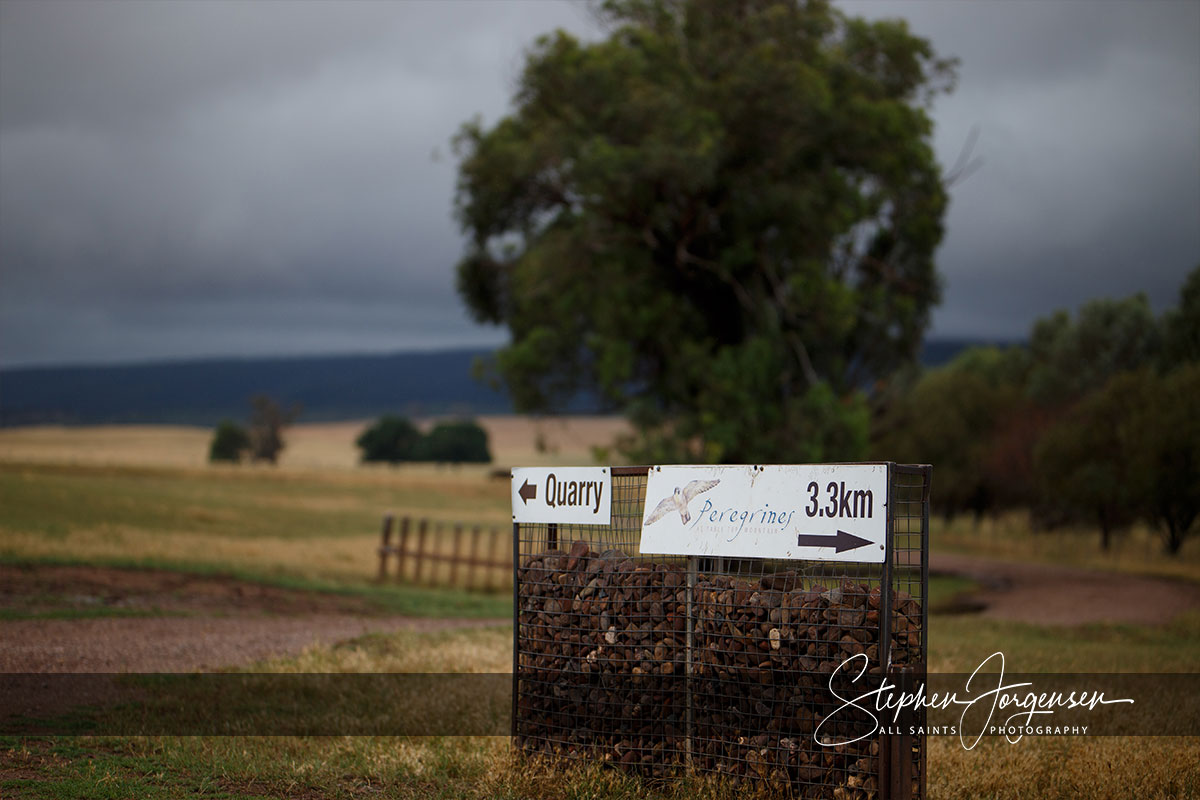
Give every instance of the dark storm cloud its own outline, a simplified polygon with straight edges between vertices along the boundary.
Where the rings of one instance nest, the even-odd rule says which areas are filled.
[[[584,36],[596,34],[584,5],[555,2],[132,2],[5,2],[0,3],[0,364],[73,360],[104,361],[195,355],[383,350],[500,341],[503,333],[469,323],[453,290],[453,266],[463,246],[451,213],[455,166],[448,139],[473,114],[492,122],[505,112],[524,49],[541,32],[564,26]],[[846,3],[851,14],[904,17],[943,54],[962,57],[958,90],[934,105],[938,157],[949,166],[973,127],[984,166],[954,189],[939,263],[946,278],[945,302],[934,317],[936,334],[1019,337],[1037,315],[1099,295],[1119,296],[1145,289],[1159,308],[1172,302],[1184,273],[1200,259],[1200,7],[1193,3],[935,3]]]
[[[847,11],[872,16],[903,14],[913,30],[930,39],[939,53],[961,57],[957,92],[938,100],[934,110],[937,152],[944,165],[953,162],[974,128],[979,132],[974,152],[984,163],[978,171],[952,188],[946,238],[938,257],[946,286],[943,304],[934,315],[936,334],[1009,338],[1024,337],[1035,317],[1100,296],[1120,297],[1144,290],[1158,309],[1174,304],[1186,272],[1200,263],[1200,4],[1099,2],[1023,3],[918,2],[897,7],[889,3],[845,3]]]
[[[470,325],[452,290],[452,267],[462,247],[451,213],[454,167],[447,143],[460,124],[478,112],[493,120],[504,111],[523,49],[539,31],[587,22],[582,8],[550,3],[3,3],[0,48],[0,358],[5,363],[67,359],[102,360],[211,353],[292,352],[394,349],[499,340],[499,332]]]

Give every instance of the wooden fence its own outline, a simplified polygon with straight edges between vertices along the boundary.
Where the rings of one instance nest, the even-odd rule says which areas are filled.
[[[392,514],[386,514],[382,522],[378,580],[382,582],[390,577],[399,582],[436,586],[445,586],[488,590],[512,585],[512,531],[508,528],[474,526],[402,517],[397,521]],[[389,561],[394,557],[396,563],[395,572],[389,575]]]

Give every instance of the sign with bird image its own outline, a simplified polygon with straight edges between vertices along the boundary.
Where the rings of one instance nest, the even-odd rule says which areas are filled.
[[[881,563],[884,559],[887,523],[888,477],[886,464],[842,464],[830,465],[656,466],[649,472],[640,548],[643,553]]]

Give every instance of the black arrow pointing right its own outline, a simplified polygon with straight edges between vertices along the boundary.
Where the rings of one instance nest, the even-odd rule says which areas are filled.
[[[523,504],[527,505],[528,500],[536,498],[537,493],[537,489],[536,485],[530,485],[527,479],[526,479],[518,491],[519,496],[523,499]]]
[[[837,553],[858,548],[872,543],[871,541],[857,536],[845,531],[838,530],[836,534],[798,534],[797,546],[820,547],[835,547]]]

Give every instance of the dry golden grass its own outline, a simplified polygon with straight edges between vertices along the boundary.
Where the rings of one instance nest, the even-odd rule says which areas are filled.
[[[506,626],[458,629],[434,633],[401,632],[384,635],[369,635],[335,646],[317,644],[298,656],[265,661],[248,669],[253,672],[294,673],[512,673],[512,627]]]
[[[929,741],[929,794],[930,800],[972,798],[995,800],[1072,800],[1079,797],[1094,800],[1173,800],[1200,796],[1200,737],[1150,737],[1026,738],[1013,745],[1000,738],[985,739],[972,751],[965,751],[954,737],[931,737]]]
[[[1101,550],[1098,530],[1084,527],[1071,527],[1047,531],[1033,531],[1028,512],[1010,512],[998,517],[985,517],[977,523],[969,517],[960,517],[948,524],[938,516],[931,519],[930,542],[934,550],[959,552],[1008,560],[1063,564],[1109,571],[1116,571],[1200,581],[1200,535],[1187,539],[1178,555],[1165,555],[1159,533],[1143,523],[1114,536],[1109,552]],[[933,488],[936,494],[936,471]]]
[[[319,537],[300,540],[278,537],[239,539],[168,530],[149,531],[125,526],[101,523],[93,527],[74,528],[62,537],[47,538],[39,533],[19,530],[0,525],[0,539],[7,554],[22,558],[107,563],[140,562],[150,564],[225,567],[266,575],[288,575],[309,579],[326,579],[338,581],[362,581],[375,574],[378,563],[374,548],[379,544],[378,534],[361,534],[338,537]]]
[[[206,468],[211,430],[202,427],[174,426],[111,425],[74,427],[40,426],[0,429],[0,462],[182,468]],[[610,445],[617,436],[628,431],[628,424],[619,417],[575,416],[541,418],[507,415],[480,416],[477,421],[488,431],[494,465],[504,467],[525,465],[593,463],[592,448]],[[355,441],[370,420],[344,422],[296,424],[285,431],[286,446],[280,458],[279,469],[290,471],[382,471],[388,467],[361,468]],[[465,467],[458,470],[428,466],[405,466],[404,470],[437,475],[454,472],[473,476],[488,469],[480,467]],[[421,427],[429,428],[434,419],[418,421]]]
[[[486,477],[490,468],[358,467],[353,443],[363,423],[296,425],[280,468],[207,466],[208,430],[167,427],[33,428],[0,431],[0,550],[12,555],[81,559],[144,559],[182,564],[226,564],[263,572],[365,581],[375,574],[379,516],[385,511],[450,521],[506,523],[509,485]],[[225,787],[232,796],[285,795],[313,785],[329,795],[353,794],[361,784],[385,797],[717,797],[721,792],[699,781],[648,787],[610,770],[564,772],[556,766],[535,767],[513,759],[506,738],[403,739],[295,737],[188,737],[122,740],[114,745],[135,767],[115,757],[105,768],[129,786],[121,796],[145,796],[142,775],[166,776],[161,796],[174,796],[178,776],[195,775]],[[953,737],[929,739],[930,798],[1179,798],[1200,796],[1200,738],[1028,738],[1017,744],[988,739],[968,752]],[[932,622],[930,664],[939,669],[968,669],[999,648],[1020,671],[1186,670],[1196,663],[1197,619],[1188,617],[1159,630],[1100,626],[1064,630],[959,618],[937,618]],[[1164,559],[1152,534],[1142,528],[1119,540],[1112,555],[1098,553],[1095,532],[1033,534],[1024,517],[1011,516],[976,527],[966,520],[947,527],[934,520],[934,548],[1195,578],[1200,572],[1200,541],[1190,541],[1180,559]],[[503,671],[511,669],[511,630],[493,629],[427,636],[369,637],[338,647],[312,649],[296,659],[267,665],[278,671]],[[590,463],[590,447],[606,444],[625,427],[621,420],[586,418],[545,421],[500,416],[480,420],[490,432],[497,465]],[[47,776],[69,780],[75,770],[68,764]],[[444,533],[430,539],[445,550],[452,541]],[[93,791],[81,783],[78,797]]]
[[[628,433],[631,429],[627,421],[620,417],[598,416],[530,417],[529,416],[481,416],[478,421],[488,432],[494,460],[503,466],[594,464],[593,447],[609,447],[618,436]]]
[[[60,426],[37,426],[0,429],[0,460],[6,462],[136,466],[184,468],[205,466],[212,431],[201,427],[169,426],[114,425],[71,428]]]
[[[0,464],[0,552],[9,557],[138,562],[209,567],[353,582],[368,581],[377,574],[380,519],[385,512],[434,521],[426,539],[426,550],[449,554],[454,546],[453,522],[468,525],[460,541],[465,551],[471,541],[471,527],[482,527],[482,555],[506,562],[511,551],[508,483],[452,471],[440,474],[406,470],[307,471],[233,467],[161,468],[39,464]],[[511,572],[508,568],[488,571],[495,585],[509,584]],[[449,565],[437,566],[439,576],[448,577]],[[415,528],[409,541],[416,546]]]
[[[1200,791],[1200,737],[1027,737],[1014,744],[997,737],[983,739],[973,750],[965,750],[954,736],[928,738],[928,796],[934,800],[965,798],[1071,800],[1079,798],[1149,798],[1153,800],[1196,797]],[[359,741],[333,757],[327,748],[295,747],[290,756],[303,769],[320,771],[332,760],[351,757],[371,762],[374,774],[392,776],[380,785],[384,796],[412,798],[455,797],[584,797],[606,800],[617,798],[723,798],[761,796],[750,786],[738,792],[702,777],[646,784],[593,763],[573,765],[515,759],[505,738],[445,738]],[[296,672],[508,672],[511,668],[511,631],[507,627],[454,631],[436,635],[408,633],[367,637],[343,645],[315,647],[301,656],[257,665],[254,670]],[[1095,635],[1082,631],[1063,636],[1027,626],[1010,642],[1023,667],[1034,671],[1080,669],[1072,651],[1098,635],[1093,649],[1108,646],[1126,650],[1143,636],[1117,626]],[[990,646],[1012,626],[955,620],[933,645],[936,651],[961,640]],[[1148,633],[1164,654],[1187,631]],[[1161,658],[1153,648],[1133,651],[1135,670]],[[469,706],[470,698],[448,698],[447,703]],[[935,654],[935,661],[946,662],[950,652]]]
[[[200,428],[157,426],[33,427],[0,430],[0,514],[0,550],[15,557],[151,562],[231,567],[265,573],[361,581],[376,575],[379,521],[384,513],[447,524],[427,537],[427,550],[449,555],[455,541],[448,523],[461,522],[469,526],[461,545],[469,547],[473,525],[484,526],[481,557],[506,562],[510,548],[498,545],[486,530],[508,526],[508,481],[491,479],[492,466],[360,465],[354,442],[366,422],[298,424],[290,429],[280,465],[211,465],[206,462],[210,431]],[[496,464],[591,463],[591,447],[609,443],[626,425],[616,418],[576,417],[539,420],[524,417],[494,416],[479,419],[489,433]],[[490,569],[476,576],[498,586],[511,580],[508,569]],[[449,564],[428,565],[424,576],[448,581]]]

